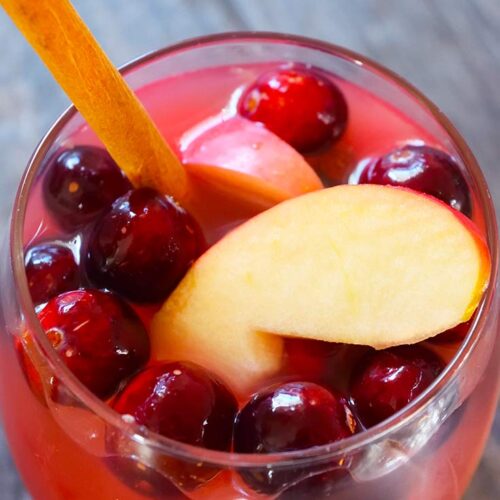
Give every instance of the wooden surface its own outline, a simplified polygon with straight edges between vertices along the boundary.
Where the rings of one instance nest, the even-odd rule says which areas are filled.
[[[483,167],[496,203],[500,208],[500,26],[500,0],[274,0],[74,0],[75,5],[116,64],[121,64],[145,52],[189,37],[221,31],[244,30],[264,30],[294,33],[324,39],[366,54],[406,77],[442,108],[463,134]],[[0,196],[0,221],[6,225],[13,196],[26,162],[43,133],[66,106],[67,100],[4,14],[0,12],[0,145],[1,157]],[[493,431],[479,469],[466,496],[467,500],[488,500],[500,497],[500,418],[498,414]],[[16,474],[0,430],[0,499],[7,500],[28,498]]]

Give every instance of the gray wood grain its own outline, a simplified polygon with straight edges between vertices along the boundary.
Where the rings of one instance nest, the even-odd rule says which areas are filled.
[[[404,76],[438,104],[460,129],[480,161],[498,207],[500,203],[500,143],[499,139],[500,103],[498,88],[500,77],[500,0],[423,0],[419,2],[396,0],[234,0],[74,0],[76,6],[115,63],[121,64],[145,52],[189,37],[221,31],[248,29],[287,32],[319,38],[343,45],[372,57]],[[14,193],[25,165],[38,140],[67,104],[67,100],[4,14],[0,11],[0,146],[2,167],[0,181],[0,221],[6,223]],[[466,496],[467,500],[487,500],[500,497],[500,418],[498,414],[494,428],[479,469]],[[0,497],[4,500],[17,500],[27,497],[13,467],[0,430]]]

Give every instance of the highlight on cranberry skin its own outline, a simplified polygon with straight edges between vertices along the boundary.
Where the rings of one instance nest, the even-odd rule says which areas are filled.
[[[340,89],[329,79],[320,73],[299,64],[288,68],[280,68],[264,73],[243,92],[238,104],[238,111],[243,117],[263,124],[268,129],[302,153],[308,153],[325,147],[339,138],[346,128],[348,113],[347,103]]]
[[[163,436],[185,443],[215,450],[229,451],[231,444],[233,424],[237,409],[236,399],[221,381],[203,368],[191,362],[170,362],[152,365],[134,377],[116,398],[112,407],[119,413],[132,416],[136,422]]]
[[[332,442],[350,436],[355,432],[345,400],[339,395],[332,392],[317,384],[309,382],[290,382],[269,389],[257,394],[240,412],[236,420],[235,433],[235,451],[242,453],[269,453],[298,450]]]
[[[73,290],[79,287],[80,281],[79,270],[71,249],[61,244],[53,242],[54,243],[44,243],[31,247],[26,251],[25,262],[25,269],[29,288],[32,299],[35,304],[41,304],[53,297],[63,292]]]
[[[290,382],[269,388],[254,396],[239,413],[235,422],[234,441],[234,451],[241,453],[273,453],[300,450],[337,441],[352,435],[357,431],[357,424],[344,397],[317,384],[309,382]],[[243,478],[253,488],[261,492],[270,493],[296,478],[296,473],[288,470],[278,471],[267,469],[263,471],[242,473]]]
[[[88,238],[85,262],[87,273],[91,281],[98,286],[112,290],[133,301],[142,303],[163,301],[184,276],[190,266],[204,250],[206,245],[202,231],[194,218],[171,198],[163,195],[150,188],[138,188],[130,191],[115,201],[110,210],[99,219]]]
[[[64,228],[73,229],[81,226],[93,220],[99,213],[108,208],[116,198],[122,195],[132,188],[131,183],[106,150],[91,145],[80,145],[68,150],[63,151],[53,158],[47,166],[43,184],[43,194],[48,208]]]
[[[433,352],[419,345],[400,346],[380,351],[372,351],[360,360],[351,382],[351,397],[354,404],[354,411],[364,425],[370,427],[379,423],[388,418],[406,406],[427,388],[438,376],[444,368],[444,362]]]
[[[369,163],[361,173],[359,180],[359,184],[378,184],[404,187],[431,195],[439,199],[470,218],[472,210],[469,190],[467,182],[455,161],[447,153],[426,145],[407,145],[401,148],[392,151],[373,162]]]
[[[67,366],[86,387],[101,399],[106,399],[114,394],[122,383],[146,364],[150,354],[150,344],[148,335],[141,321],[131,307],[116,295],[98,290],[86,289],[63,293],[50,300],[38,314],[41,325],[52,344]]]

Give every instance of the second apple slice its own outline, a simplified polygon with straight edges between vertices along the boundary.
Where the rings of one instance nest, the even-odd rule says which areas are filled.
[[[323,188],[321,181],[313,169],[299,153],[285,142],[261,125],[237,116],[225,120],[221,117],[215,117],[198,127],[201,131],[194,130],[187,133],[181,145],[183,162],[188,172],[213,184],[230,196],[237,199],[245,199],[249,204],[264,208],[268,208],[287,199],[309,192]]]
[[[153,354],[160,359],[189,359],[200,363],[219,374],[237,390],[245,390],[280,368],[282,335],[353,344],[362,344],[379,348],[421,341],[468,319],[477,306],[489,279],[490,259],[487,246],[472,222],[435,199],[409,190],[373,185],[344,185],[311,193],[283,203],[252,219],[229,234],[199,259],[153,320]]]

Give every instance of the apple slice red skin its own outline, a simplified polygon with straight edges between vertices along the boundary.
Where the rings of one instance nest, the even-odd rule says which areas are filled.
[[[323,184],[313,169],[298,152],[260,124],[237,116],[227,119],[217,117],[210,119],[200,132],[194,131],[186,135],[181,148],[183,162],[189,174],[203,179],[214,184],[220,190],[229,196],[244,200],[253,205],[263,208],[268,208],[287,199],[322,188]]]

